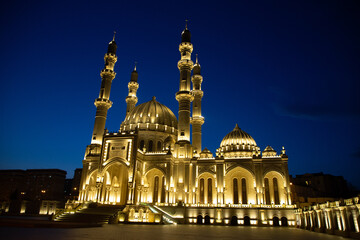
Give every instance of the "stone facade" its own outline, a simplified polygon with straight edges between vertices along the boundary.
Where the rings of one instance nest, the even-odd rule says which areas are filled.
[[[170,109],[157,101],[155,97],[150,101],[137,105],[138,77],[136,66],[132,73],[129,85],[129,93],[126,99],[127,107],[126,116],[117,132],[101,131],[105,128],[106,112],[112,105],[109,99],[111,83],[115,76],[114,67],[116,60],[116,46],[115,39],[110,42],[108,51],[105,55],[105,68],[101,71],[102,81],[99,97],[94,101],[97,108],[94,130],[91,144],[86,149],[79,195],[79,202],[87,202],[91,201],[106,204],[126,205],[132,216],[140,216],[132,212],[139,208],[138,204],[149,204],[156,208],[166,216],[176,218],[185,223],[203,223],[258,225],[283,225],[294,224],[293,206],[291,202],[288,168],[288,157],[283,147],[280,154],[269,146],[261,152],[254,139],[236,125],[234,129],[225,136],[214,156],[207,148],[202,149],[201,138],[201,126],[206,122],[201,113],[201,101],[204,94],[200,87],[203,81],[200,65],[197,57],[195,65],[191,60],[193,48],[190,31],[186,28],[182,34],[182,40],[179,46],[180,58],[178,65],[180,76],[179,90],[176,94],[176,98],[179,103],[179,115],[178,120]],[[102,74],[107,71],[109,76]],[[190,125],[193,131],[191,136]]]

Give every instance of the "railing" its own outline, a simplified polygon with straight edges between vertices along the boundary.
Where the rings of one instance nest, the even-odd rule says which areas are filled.
[[[156,205],[148,204],[144,204],[149,207],[151,211],[155,212],[153,213],[157,213],[161,212],[162,218],[164,222],[170,224],[174,224],[176,225],[177,223],[173,216],[168,213],[157,206]]]
[[[78,204],[75,208],[61,209],[56,209],[55,213],[52,217],[52,221],[56,221],[56,219],[65,213],[72,213],[72,214],[76,213],[76,212],[84,207],[84,205],[85,204],[82,203]]]
[[[52,217],[52,219],[51,217],[52,221],[56,221],[56,219],[64,213],[65,213],[65,209],[56,209],[55,213]]]
[[[292,209],[296,208],[296,205],[288,205],[284,204],[278,205],[273,204],[269,205],[265,204],[209,204],[211,203],[205,204],[198,203],[196,204],[190,204],[188,203],[184,205],[187,207],[219,207],[238,208],[287,208]],[[156,203],[155,206],[179,206],[178,203]]]

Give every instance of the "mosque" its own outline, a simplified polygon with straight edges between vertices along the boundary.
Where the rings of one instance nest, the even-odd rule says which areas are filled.
[[[288,169],[288,157],[283,147],[279,154],[269,145],[262,152],[253,138],[236,124],[231,132],[225,133],[220,145],[214,154],[202,146],[202,126],[205,121],[201,109],[203,93],[201,86],[203,82],[200,65],[197,58],[194,64],[192,60],[193,45],[187,25],[181,36],[181,42],[179,46],[180,58],[177,65],[180,73],[179,89],[175,96],[179,104],[178,117],[167,107],[153,98],[149,101],[137,105],[138,75],[136,67],[131,74],[131,78],[128,84],[128,95],[125,100],[127,105],[125,118],[117,132],[110,132],[105,129],[107,113],[112,104],[109,97],[112,82],[115,77],[114,67],[117,60],[115,38],[109,43],[107,52],[104,57],[105,65],[100,74],[102,80],[99,95],[95,100],[96,116],[90,145],[86,148],[79,194],[79,203],[94,202],[104,205],[123,205],[128,211],[127,220],[143,222],[150,221],[145,214],[150,211],[160,212],[169,218],[178,219],[179,223],[240,224],[247,225],[295,225],[294,206],[291,202],[290,185]]]

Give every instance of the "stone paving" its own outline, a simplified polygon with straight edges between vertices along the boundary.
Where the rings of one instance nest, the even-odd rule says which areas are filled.
[[[0,227],[0,234],[1,238],[6,240],[19,239],[23,240],[28,239],[45,240],[60,240],[64,239],[71,240],[99,239],[116,240],[151,240],[156,239],[163,240],[207,240],[214,239],[229,240],[233,239],[258,240],[268,240],[273,239],[280,240],[284,239],[299,240],[324,240],[331,239],[333,240],[346,239],[338,236],[317,233],[295,228],[267,227],[221,226],[173,225],[128,225],[105,225],[99,228],[76,228],[66,229],[44,228],[28,228]]]

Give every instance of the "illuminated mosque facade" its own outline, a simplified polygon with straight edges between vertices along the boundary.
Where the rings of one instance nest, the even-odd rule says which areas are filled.
[[[178,119],[171,110],[153,97],[150,101],[137,105],[138,74],[135,66],[128,84],[129,91],[126,100],[126,116],[117,132],[110,132],[105,129],[107,112],[112,105],[110,98],[111,84],[115,77],[114,67],[117,60],[115,37],[109,44],[104,58],[105,66],[100,74],[102,78],[99,97],[95,99],[96,115],[91,144],[87,146],[83,162],[83,169],[79,195],[79,203],[92,202],[107,205],[125,205],[129,212],[127,221],[146,221],[146,211],[142,212],[141,206],[149,206],[169,217],[177,218],[184,223],[211,223],[226,224],[235,223],[249,225],[295,225],[294,206],[291,202],[290,186],[288,168],[288,159],[284,147],[279,154],[269,145],[262,152],[253,138],[236,124],[232,131],[225,135],[215,155],[202,146],[202,126],[205,121],[201,111],[202,98],[204,93],[201,88],[203,80],[197,56],[194,64],[192,60],[193,45],[190,32],[186,27],[181,36],[181,42],[179,46],[180,58],[177,65],[180,73],[179,89],[175,96],[179,104]]]

